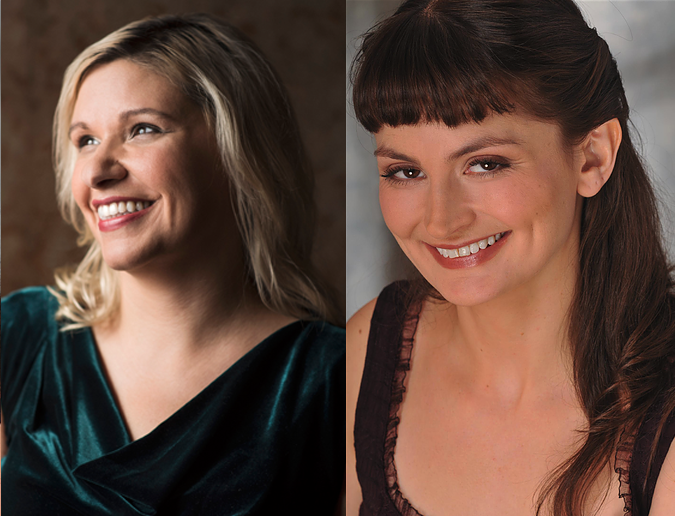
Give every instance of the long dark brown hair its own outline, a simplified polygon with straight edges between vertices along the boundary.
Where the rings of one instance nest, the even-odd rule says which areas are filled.
[[[365,34],[352,68],[354,114],[366,130],[376,134],[382,127],[431,122],[453,127],[465,123],[482,121],[488,114],[521,111],[560,125],[567,147],[582,141],[593,129],[616,117],[624,133],[612,175],[597,195],[584,200],[579,247],[580,272],[569,316],[569,333],[578,397],[589,421],[584,442],[575,454],[553,471],[540,490],[537,513],[549,502],[554,515],[581,516],[588,503],[592,485],[628,436],[634,436],[649,407],[657,401],[665,403],[652,455],[668,414],[675,409],[675,391],[672,371],[675,358],[675,287],[664,249],[654,192],[644,166],[631,141],[628,124],[629,110],[618,68],[605,41],[586,22],[573,0],[408,0],[392,15]]]

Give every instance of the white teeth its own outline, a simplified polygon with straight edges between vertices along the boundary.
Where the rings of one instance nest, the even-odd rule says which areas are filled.
[[[115,202],[108,205],[102,205],[97,208],[99,219],[103,220],[117,216],[120,216],[128,213],[132,213],[136,211],[140,211],[150,206],[153,203],[149,201],[122,201],[118,202]]]
[[[445,249],[437,248],[441,255],[445,257],[446,258],[455,258],[459,256],[457,249]]]
[[[481,250],[483,250],[492,245],[502,237],[504,233],[499,233],[484,239],[480,240],[463,247],[452,249],[436,248],[441,255],[446,258],[452,258],[463,257],[478,253]]]

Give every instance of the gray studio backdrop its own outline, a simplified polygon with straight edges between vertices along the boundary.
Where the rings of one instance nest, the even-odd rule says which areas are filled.
[[[671,259],[675,260],[675,119],[675,1],[636,1],[599,0],[578,2],[590,23],[608,43],[619,65],[632,114],[631,119],[642,140],[642,152],[647,161],[661,201],[663,222]],[[405,275],[406,261],[384,224],[378,205],[378,174],[373,153],[373,138],[356,123],[350,101],[351,90],[347,79],[347,311],[348,317],[380,292],[385,285]],[[401,1],[381,0],[347,0],[347,71],[359,43],[359,36],[376,22],[393,13]]]

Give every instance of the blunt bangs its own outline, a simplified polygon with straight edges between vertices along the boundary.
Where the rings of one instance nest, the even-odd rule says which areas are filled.
[[[479,122],[492,113],[501,114],[515,111],[516,103],[512,99],[523,98],[517,91],[519,81],[504,69],[497,66],[498,61],[488,45],[489,39],[485,29],[478,29],[469,22],[445,18],[441,20],[433,13],[412,11],[400,12],[374,27],[364,36],[361,47],[352,66],[353,104],[357,119],[368,132],[375,133],[385,126],[413,125],[419,123],[442,123],[449,127],[471,122]]]

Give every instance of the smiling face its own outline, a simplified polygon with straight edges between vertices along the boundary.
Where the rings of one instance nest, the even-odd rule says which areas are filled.
[[[70,140],[77,153],[72,179],[72,193],[87,223],[101,246],[104,259],[112,269],[130,271],[147,264],[155,257],[194,257],[214,246],[217,240],[238,239],[228,191],[215,140],[199,108],[163,77],[127,60],[118,60],[93,69],[83,81],[75,105],[70,128]]]
[[[375,135],[377,146],[376,153],[380,175],[380,202],[385,222],[405,253],[429,283],[453,304],[471,306],[486,302],[514,289],[550,284],[554,277],[575,270],[582,203],[577,191],[582,157],[566,153],[558,126],[517,115],[492,115],[479,124],[465,124],[454,128],[432,124],[393,127],[385,126]]]

